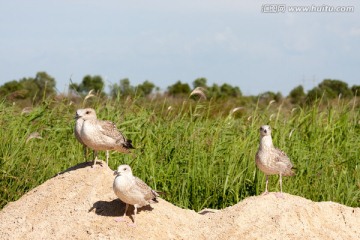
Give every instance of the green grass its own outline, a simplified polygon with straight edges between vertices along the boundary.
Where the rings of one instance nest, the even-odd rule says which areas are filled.
[[[105,102],[93,97],[86,105],[95,108],[100,119],[108,119],[114,121],[127,137],[133,140],[136,156],[126,155],[114,152],[110,156],[109,166],[114,169],[121,164],[130,164],[135,175],[141,178],[155,189],[166,192],[164,198],[178,206],[198,210],[205,208],[223,208],[234,204],[249,196],[261,194],[265,187],[265,177],[255,166],[254,158],[259,144],[259,127],[264,124],[272,125],[274,144],[286,152],[296,167],[297,175],[283,179],[283,190],[288,193],[298,195],[316,201],[334,201],[350,206],[360,207],[360,133],[359,106],[352,101],[340,101],[327,105],[318,103],[310,107],[292,109],[282,104],[250,105],[231,115],[228,111],[238,103],[206,101],[197,102],[191,99],[177,100],[164,98],[145,101],[141,99],[122,101],[118,100]],[[62,171],[84,161],[82,147],[76,140],[73,134],[75,110],[83,106],[72,104],[66,98],[36,106],[30,114],[21,114],[21,110],[16,106],[0,103],[0,208]],[[278,176],[271,176],[269,184],[270,191],[279,191]],[[43,139],[32,139],[25,143],[31,132],[39,132]],[[105,153],[100,151],[100,157],[104,159]]]

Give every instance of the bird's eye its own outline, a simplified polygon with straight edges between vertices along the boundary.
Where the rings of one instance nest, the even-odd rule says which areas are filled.
[[[86,111],[86,114],[90,114],[90,111]]]

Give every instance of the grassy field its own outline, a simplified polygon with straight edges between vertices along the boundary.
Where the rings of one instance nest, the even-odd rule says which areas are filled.
[[[272,125],[274,144],[286,152],[296,167],[296,176],[283,179],[283,190],[288,193],[298,195],[316,201],[334,201],[350,206],[360,207],[360,105],[353,100],[334,101],[330,104],[318,103],[310,107],[292,108],[283,104],[252,104],[231,114],[229,110],[239,104],[232,102],[196,101],[191,99],[177,100],[164,98],[144,101],[143,99],[105,102],[92,97],[85,105],[95,108],[100,119],[112,120],[133,143],[136,148],[134,156],[111,152],[109,164],[112,169],[123,163],[131,165],[134,174],[141,178],[153,188],[168,193],[163,197],[177,206],[198,210],[205,208],[223,208],[234,204],[249,196],[262,194],[265,187],[265,176],[256,169],[254,158],[259,144],[259,126],[266,124]],[[30,113],[22,113],[22,108],[4,103],[0,103],[0,208],[20,197],[25,193],[58,173],[84,161],[82,147],[76,140],[73,134],[75,110],[85,104],[74,104],[65,98],[34,107]],[[269,184],[269,191],[279,191],[278,176],[271,176]],[[35,138],[28,140],[29,135],[37,131],[43,139]],[[105,159],[105,152],[100,152],[100,158]]]

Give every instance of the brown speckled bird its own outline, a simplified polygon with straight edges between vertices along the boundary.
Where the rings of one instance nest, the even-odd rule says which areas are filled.
[[[97,151],[102,150],[107,150],[106,159],[108,165],[108,150],[114,150],[123,153],[130,153],[130,149],[133,149],[132,142],[131,140],[127,140],[123,135],[116,127],[114,123],[110,121],[98,120],[94,109],[90,108],[86,108],[84,109],[78,109],[76,113],[77,119],[83,120],[79,136],[83,144],[95,151],[94,167],[96,165],[97,157]],[[75,131],[75,136],[77,135],[77,131]]]
[[[280,196],[282,196],[282,176],[292,176],[296,174],[293,170],[293,165],[287,155],[282,151],[274,147],[272,140],[271,133],[271,127],[267,125],[260,126],[260,143],[258,151],[257,151],[255,159],[257,167],[265,174],[266,178],[266,186],[264,194],[268,194],[268,175],[279,174],[280,177],[279,182],[281,191]]]
[[[128,208],[128,204],[134,205],[134,225],[135,223],[135,218],[137,213],[137,209],[150,204],[157,202],[158,193],[152,189],[145,183],[140,179],[134,176],[133,176],[131,168],[129,165],[120,165],[114,173],[116,176],[113,183],[113,188],[114,192],[119,199],[126,204],[125,211],[123,217],[125,216]],[[124,219],[120,218],[115,221],[121,221]]]

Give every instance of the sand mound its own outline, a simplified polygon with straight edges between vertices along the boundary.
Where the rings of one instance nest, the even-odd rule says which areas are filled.
[[[91,163],[83,163],[49,180],[26,194],[17,201],[9,204],[0,212],[0,239],[168,239],[305,239],[360,239],[360,208],[352,208],[331,202],[324,202],[318,203],[296,196],[285,194],[283,199],[278,198],[273,194],[248,198],[231,207],[219,211],[207,210],[199,214],[194,211],[182,209],[160,199],[159,203],[140,209],[137,216],[137,227],[129,227],[126,222],[117,222],[113,219],[123,214],[125,204],[116,198],[112,190],[113,171],[106,166],[94,169],[90,167]],[[126,217],[127,221],[131,221],[131,217]],[[129,208],[130,213],[134,208]]]

